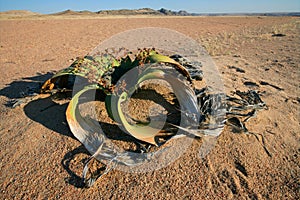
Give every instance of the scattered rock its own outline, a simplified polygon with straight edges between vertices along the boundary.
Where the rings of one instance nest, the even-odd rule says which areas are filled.
[[[280,87],[273,84],[267,83],[269,82],[261,81],[260,80],[260,84],[263,85],[267,85],[272,87],[276,89],[282,91],[280,90],[284,90],[285,89],[281,88]]]
[[[292,101],[292,103],[297,104],[299,104],[300,102],[300,97],[296,97],[298,98],[293,98]]]
[[[272,37],[283,37],[287,35],[279,33],[277,34],[273,34]]]
[[[234,69],[237,71],[235,72],[245,73],[245,70],[235,66],[228,66],[229,69]]]
[[[54,61],[56,59],[54,58],[50,59],[45,59],[41,61],[43,62],[47,62]]]
[[[292,100],[292,103],[297,104],[299,104],[299,101],[295,100]]]
[[[259,85],[257,83],[249,81],[247,81],[243,83],[245,84],[243,85],[250,87],[259,87]]]

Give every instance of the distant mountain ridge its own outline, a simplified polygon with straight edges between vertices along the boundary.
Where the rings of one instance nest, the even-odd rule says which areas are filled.
[[[94,14],[103,15],[155,15],[182,16],[188,16],[195,15],[183,10],[179,11],[175,11],[169,10],[162,8],[160,10],[156,10],[149,8],[141,8],[139,9],[130,9],[110,10],[102,10],[95,12],[85,10],[83,11],[76,11],[68,9],[68,10],[50,14],[43,14],[31,12],[32,11],[20,10],[10,11],[0,12],[0,14],[5,15],[13,15],[18,16],[18,15],[22,16],[27,15],[25,16],[32,15],[96,15]]]
[[[151,15],[172,16],[258,16],[300,16],[300,12],[283,12],[261,13],[204,13],[206,14],[200,13],[190,13],[184,10],[174,11],[163,8],[156,10],[149,8],[142,8],[138,9],[130,9],[108,10],[101,10],[96,12],[86,11],[77,11],[67,10],[62,12],[56,13],[54,13],[54,15],[63,14],[67,15],[90,14],[111,15]]]
[[[95,13],[98,13],[96,14],[111,15],[159,15],[163,14],[158,11],[150,8],[142,8],[140,9],[128,9],[112,10],[101,10]]]
[[[87,14],[91,14],[110,15],[159,15],[178,16],[188,16],[195,15],[187,12],[188,11],[181,10],[177,12],[177,11],[168,10],[163,8],[159,9],[161,10],[156,10],[149,8],[141,8],[139,9],[129,9],[109,10],[101,10],[96,12],[86,11],[78,11],[68,10],[56,13],[51,14],[54,15],[70,15]]]
[[[64,11],[51,14],[48,15],[84,15],[88,14],[86,15],[92,14],[96,14],[95,12],[87,11],[74,11],[69,9]]]
[[[42,14],[26,10],[9,10],[11,11],[0,12],[0,14],[7,15],[23,16],[36,15],[40,15]]]
[[[95,12],[90,11],[86,10],[81,11],[67,10],[60,12],[49,14],[42,14],[25,10],[15,10],[0,12],[0,16],[19,17],[23,16],[27,17],[34,16],[108,16],[113,15],[111,16],[118,15],[141,15],[164,16],[300,16],[300,12],[284,12],[262,13],[207,13],[203,14],[195,13],[190,13],[184,10],[174,11],[163,8],[156,10],[149,8],[142,8],[138,9],[131,9],[109,10],[102,10]]]

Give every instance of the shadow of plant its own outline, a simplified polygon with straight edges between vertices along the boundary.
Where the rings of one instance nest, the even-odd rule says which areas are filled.
[[[66,120],[65,113],[68,105],[68,101],[60,101],[54,100],[56,95],[29,101],[28,103],[24,105],[23,110],[27,117],[34,121],[39,123],[51,130],[62,135],[76,139],[70,130]],[[8,98],[7,102],[4,106],[12,107],[14,102],[28,97],[32,95],[38,94],[43,82],[53,76],[53,73],[49,73],[45,74],[37,74],[36,76],[23,78],[23,79],[14,81],[2,89],[0,91],[0,95]],[[70,176],[65,179],[66,182],[79,188],[83,188],[85,186],[82,180],[81,175],[84,164],[90,155],[83,145],[82,145],[65,154],[61,162],[63,167]],[[169,114],[167,120],[172,122],[180,120],[180,114],[175,106],[166,101],[164,97],[152,89],[148,90],[139,91],[132,96],[132,98],[144,100],[151,100],[156,103],[159,104],[167,110]],[[144,143],[139,141],[133,137],[124,133],[116,124],[112,124],[101,121],[97,121],[108,138],[114,141],[129,142],[136,145],[136,148],[132,149],[125,149],[128,151],[136,152],[140,153],[140,145],[145,145]],[[96,100],[103,101],[105,98],[101,92],[96,95]],[[71,93],[62,97],[63,98],[71,98]],[[102,170],[103,166],[97,170]],[[95,100],[95,99],[86,99],[89,100]]]
[[[5,87],[0,90],[0,96],[4,96],[8,98],[8,102],[7,102],[6,106],[11,107],[11,101],[18,98],[22,98],[32,94],[37,93],[43,82],[53,76],[54,72],[49,72],[45,74],[38,73],[36,76],[23,78],[20,80],[16,80],[11,83],[6,85]]]
[[[35,121],[54,131],[67,136],[73,137],[67,125],[65,117],[65,112],[67,105],[66,103],[61,105],[53,101],[51,97],[40,99],[30,101],[24,106],[23,109],[26,116]],[[43,82],[53,76],[53,72],[44,74],[38,74],[35,76],[23,78],[19,80],[14,81],[5,87],[0,90],[0,96],[4,96],[7,97],[7,101],[5,105],[11,108],[16,101],[21,101],[33,95],[38,94],[40,89]]]
[[[89,154],[89,152],[85,149],[86,148],[82,145],[76,148],[64,155],[64,157],[61,162],[61,163],[63,167],[69,175],[69,177],[65,178],[65,180],[67,183],[72,185],[78,188],[84,188],[85,186],[81,176],[82,172],[82,168],[81,167],[81,171],[73,168],[76,160],[81,163],[79,166],[84,166],[84,164],[88,158]],[[82,154],[86,157],[82,158],[80,158],[80,154],[81,156]],[[78,164],[77,167],[78,169]]]
[[[55,103],[52,99],[52,97],[48,97],[44,99],[40,99],[32,101],[25,105],[23,109],[27,117],[41,124],[51,130],[63,135],[75,138],[71,132],[68,126],[65,115],[65,112],[67,108],[68,103],[65,103],[61,105],[57,103]]]

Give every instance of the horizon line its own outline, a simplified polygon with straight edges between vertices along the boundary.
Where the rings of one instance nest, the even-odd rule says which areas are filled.
[[[4,10],[0,10],[0,13],[12,11],[27,11],[44,15],[49,15],[58,13],[66,11],[81,12],[86,11],[96,13],[102,11],[109,11],[132,10],[150,9],[156,11],[158,11],[162,9],[173,12],[177,12],[184,11],[191,15],[194,14],[200,14],[198,15],[207,14],[277,14],[296,13],[300,13],[300,11],[243,11],[223,12],[189,12],[185,10],[174,10],[163,8],[158,9],[158,10],[146,7],[142,7],[144,8],[136,8],[130,9],[126,8],[120,9],[102,9],[97,11],[85,10],[79,10],[67,9],[59,11],[51,12],[47,13],[34,11],[27,9],[16,9]]]

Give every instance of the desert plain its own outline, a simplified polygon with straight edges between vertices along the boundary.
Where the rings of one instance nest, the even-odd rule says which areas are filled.
[[[300,20],[296,17],[235,16],[217,17],[128,17],[124,16],[95,18],[91,17],[72,18],[60,16],[59,18],[36,18],[0,19],[0,135],[1,157],[0,183],[1,199],[300,199],[299,186],[300,163],[299,156],[299,127],[300,90],[299,86],[300,64]],[[236,134],[227,126],[218,138],[216,145],[207,156],[201,159],[198,156],[198,150],[201,145],[201,139],[195,140],[190,149],[178,159],[164,168],[146,173],[130,173],[117,170],[113,170],[99,179],[92,188],[83,188],[81,182],[81,173],[88,153],[80,142],[75,139],[68,127],[65,117],[66,104],[55,104],[50,97],[11,108],[13,100],[26,96],[30,88],[45,81],[53,72],[69,66],[76,57],[86,55],[101,42],[117,33],[143,27],[161,27],[175,30],[192,38],[203,46],[212,57],[222,77],[226,92],[253,89],[259,91],[268,108],[260,112],[246,124],[249,131],[257,134],[258,138],[251,134]]]

